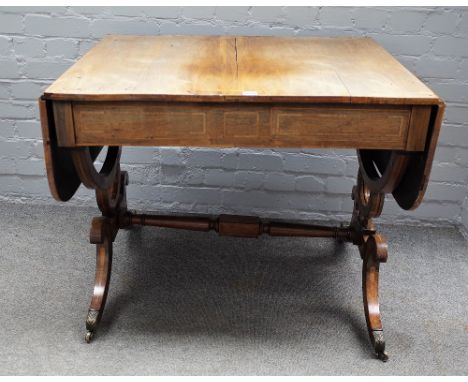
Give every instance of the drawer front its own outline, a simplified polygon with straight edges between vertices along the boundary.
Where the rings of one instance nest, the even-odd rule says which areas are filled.
[[[188,138],[199,139],[205,137],[207,133],[207,116],[205,111],[194,108],[188,108],[180,107],[170,108],[159,106],[140,104],[132,105],[122,104],[124,105],[107,104],[103,105],[95,104],[88,105],[76,104],[73,108],[77,141],[81,143],[90,143],[103,138],[113,142],[118,142],[122,139],[134,142],[158,139],[181,139]]]
[[[74,125],[62,128],[68,134],[59,134],[59,144],[63,146],[120,145],[168,146],[243,147],[280,147],[317,148],[321,147],[414,150],[420,150],[425,138],[426,131],[420,131],[411,139],[411,147],[408,148],[408,136],[412,126],[427,125],[428,121],[417,124],[412,121],[412,107],[328,105],[294,105],[195,103],[170,103],[136,102],[74,102],[65,107],[55,107],[56,121],[65,121]],[[417,114],[426,116],[430,110],[426,108]],[[61,110],[66,110],[66,117],[60,117]],[[61,140],[61,136],[69,138]]]
[[[326,147],[330,145],[337,147],[349,147],[370,148],[376,144],[380,149],[383,145],[398,149],[405,149],[406,139],[411,113],[409,109],[385,109],[330,107],[314,107],[302,108],[298,107],[286,108],[281,107],[277,108],[272,107],[272,121],[273,135],[275,139],[290,143],[303,141],[315,147]]]

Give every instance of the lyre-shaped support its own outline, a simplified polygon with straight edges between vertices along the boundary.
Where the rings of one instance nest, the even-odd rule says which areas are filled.
[[[94,168],[93,162],[95,157],[89,148],[84,148],[75,148],[71,152],[75,168],[81,180],[86,187],[94,189],[96,193],[96,199],[103,216],[93,219],[90,234],[90,242],[96,245],[96,268],[94,289],[86,321],[86,331],[85,340],[89,343],[95,334],[98,325],[103,313],[108,292],[111,273],[112,255],[112,244],[127,210],[126,195],[126,186],[128,182],[127,173],[120,170],[120,163],[121,147],[110,147],[102,168],[99,172]]]
[[[381,262],[386,262],[388,254],[386,241],[382,235],[376,233],[372,219],[378,217],[382,212],[385,194],[380,192],[373,191],[368,187],[360,170],[358,173],[357,184],[353,189],[354,209],[351,224],[356,233],[362,233],[355,236],[359,239],[354,243],[359,246],[360,255],[363,261],[362,272],[362,290],[365,316],[370,339],[377,357],[383,361],[387,361],[388,357],[385,351],[385,343],[379,305],[379,266]]]
[[[96,245],[96,272],[94,289],[86,322],[86,333],[85,340],[89,343],[93,337],[103,313],[106,301],[111,273],[112,255],[112,245],[119,228],[123,226],[124,217],[127,212],[126,191],[126,187],[128,183],[128,176],[126,172],[121,172],[118,165],[114,181],[108,189],[103,191],[96,188],[96,198],[99,206],[104,216],[93,219],[90,235],[90,242]]]

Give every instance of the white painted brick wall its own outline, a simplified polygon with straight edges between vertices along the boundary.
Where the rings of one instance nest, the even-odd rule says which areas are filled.
[[[389,197],[381,220],[393,221],[412,220],[431,224],[468,223],[468,8],[396,7],[71,7],[1,7],[0,12],[0,199],[27,202],[52,203],[46,180],[36,99],[48,85],[107,33],[122,34],[167,34],[324,35],[367,35],[373,37],[447,101],[447,111],[434,164],[434,169],[424,203],[418,210],[407,214]],[[122,167],[130,172],[129,198],[131,207],[156,210],[185,211],[204,213],[231,213],[254,214],[271,217],[309,219],[348,218],[352,208],[350,194],[357,168],[356,158],[353,150],[269,150],[182,148],[125,148]],[[94,206],[94,193],[81,188],[72,203]]]

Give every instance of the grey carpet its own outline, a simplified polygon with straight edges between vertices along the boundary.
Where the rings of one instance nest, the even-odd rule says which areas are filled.
[[[100,329],[93,343],[89,345],[84,342],[84,324],[94,276],[94,247],[88,242],[89,224],[96,211],[60,205],[49,207],[0,204],[0,374],[221,374],[234,375],[271,374],[292,375],[333,374],[468,374],[468,263],[467,244],[456,228],[430,228],[402,226],[385,226],[380,230],[389,238],[389,261],[381,266],[381,306],[390,361],[385,364],[375,359],[370,350],[362,307],[360,277],[361,262],[356,248],[351,245],[338,245],[327,239],[278,238],[242,239],[219,237],[214,233],[197,233],[148,228],[120,232],[114,246],[114,265],[108,301]]]

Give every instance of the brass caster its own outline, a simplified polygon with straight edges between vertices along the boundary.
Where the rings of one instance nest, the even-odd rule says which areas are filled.
[[[379,359],[383,362],[387,362],[389,357],[388,356],[385,352],[380,352],[378,353],[377,354],[377,358]]]
[[[381,330],[374,330],[373,329],[371,338],[373,339],[373,345],[378,359],[379,359],[384,362],[387,362],[389,357],[388,356],[386,352],[385,354],[385,341],[383,335],[383,331]]]
[[[92,340],[94,336],[94,332],[91,331],[87,331],[85,335],[85,339],[86,343],[90,343]]]

